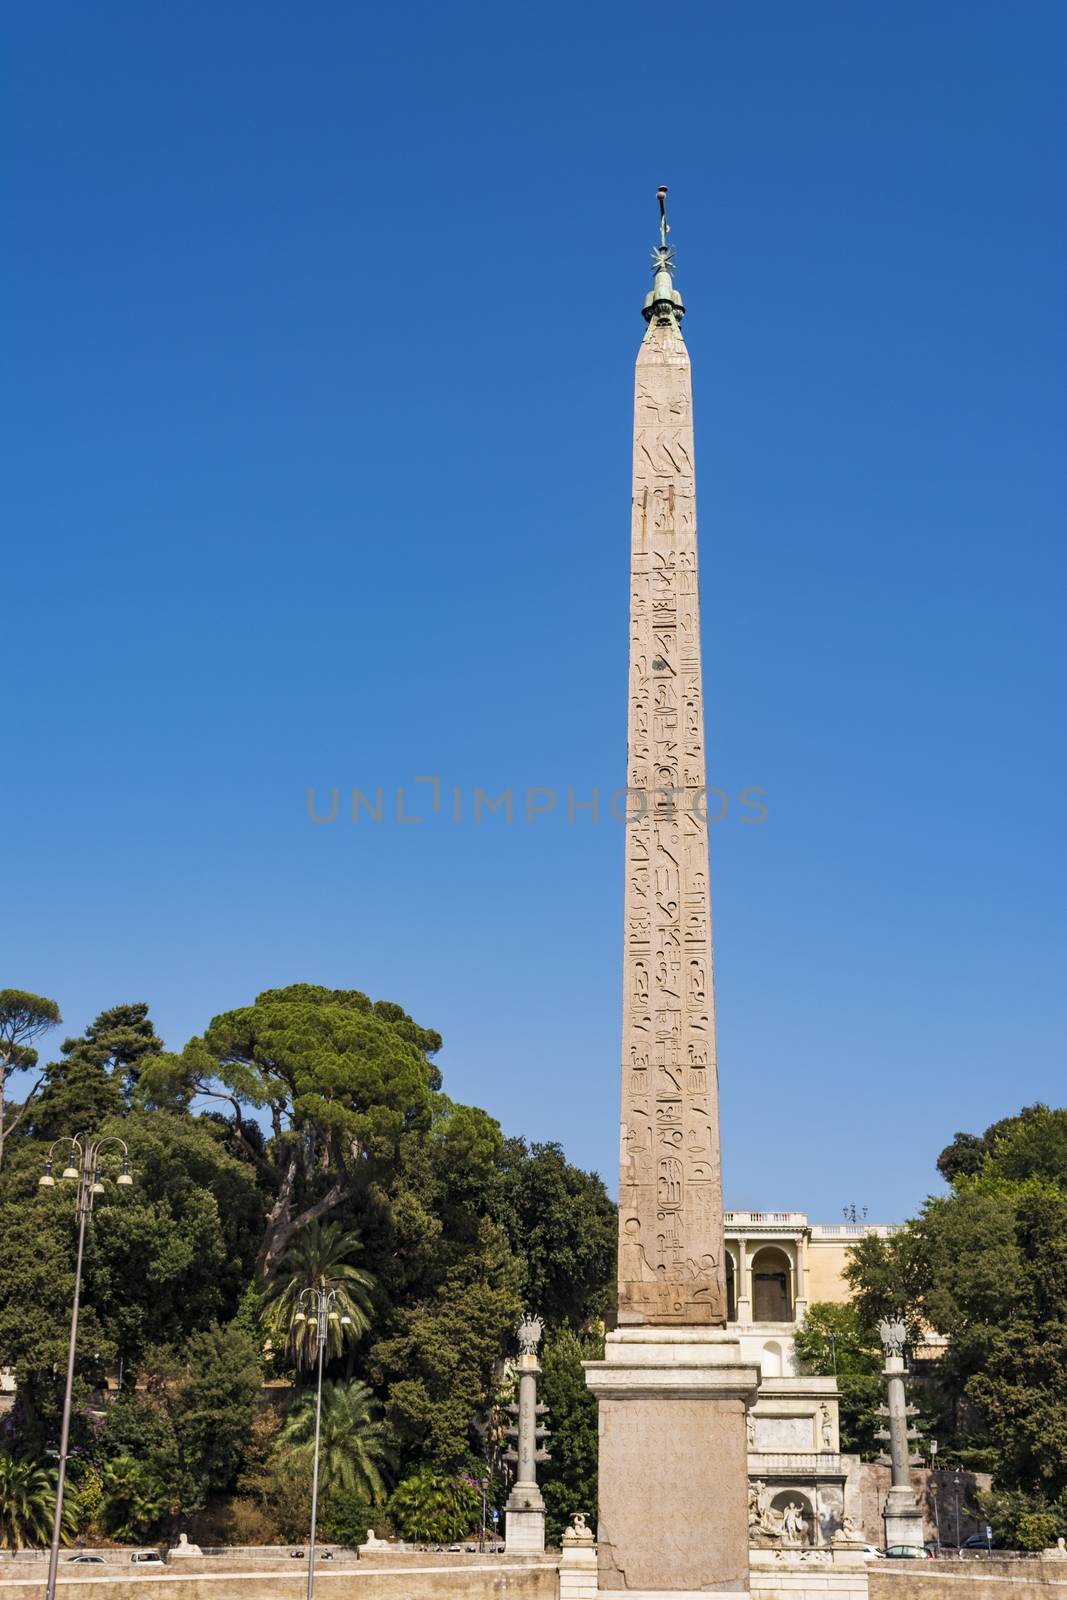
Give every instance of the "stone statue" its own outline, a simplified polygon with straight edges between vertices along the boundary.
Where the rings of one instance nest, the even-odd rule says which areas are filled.
[[[820,1407],[821,1429],[821,1437],[823,1449],[827,1451],[831,1450],[833,1445],[833,1431],[829,1407],[823,1402]]]
[[[798,1501],[789,1501],[782,1514],[782,1527],[784,1538],[791,1543],[801,1543],[804,1531],[804,1522],[803,1509]]]
[[[595,1542],[594,1535],[587,1522],[585,1514],[579,1512],[572,1515],[570,1524],[564,1532],[562,1540],[563,1547],[567,1549],[576,1548],[591,1548]]]
[[[893,1321],[882,1320],[879,1325],[880,1338],[887,1356],[896,1357],[902,1357],[906,1336],[906,1325],[903,1320],[899,1318]]]
[[[762,1535],[769,1539],[781,1539],[785,1530],[784,1514],[771,1506],[772,1490],[759,1478],[749,1485],[748,1496],[748,1518],[750,1535]]]
[[[517,1335],[519,1344],[520,1354],[536,1355],[543,1333],[543,1321],[539,1316],[524,1313],[517,1326]]]

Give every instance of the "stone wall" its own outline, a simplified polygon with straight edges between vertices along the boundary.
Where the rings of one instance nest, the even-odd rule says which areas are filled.
[[[557,1560],[519,1562],[485,1557],[480,1561],[426,1556],[422,1565],[406,1564],[388,1571],[374,1562],[344,1567],[332,1562],[316,1565],[315,1588],[322,1600],[453,1600],[460,1587],[465,1600],[558,1600]],[[293,1561],[291,1570],[231,1570],[233,1564],[219,1562],[213,1571],[190,1574],[175,1569],[115,1568],[100,1576],[71,1576],[70,1566],[60,1568],[59,1600],[304,1600],[307,1582],[305,1563]],[[0,1570],[0,1600],[39,1600],[43,1575],[14,1564]],[[457,1560],[463,1566],[462,1577],[457,1570]]]
[[[864,1538],[871,1543],[884,1545],[884,1528],[882,1513],[891,1480],[890,1468],[856,1459],[846,1491],[846,1505],[862,1526]],[[924,1537],[934,1539],[937,1535],[937,1517],[935,1513],[935,1494],[942,1544],[956,1548],[955,1494],[954,1472],[948,1469],[935,1472],[918,1469],[910,1472],[910,1481],[924,1513]],[[989,1489],[991,1482],[990,1474],[961,1472],[960,1501],[960,1541],[979,1530],[979,1523],[968,1507],[973,1507],[975,1491]]]
[[[1067,1600],[1067,1560],[959,1560],[954,1558],[950,1561],[922,1562],[873,1562],[868,1569],[870,1600]]]

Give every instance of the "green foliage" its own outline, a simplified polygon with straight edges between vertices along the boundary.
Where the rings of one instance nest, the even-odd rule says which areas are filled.
[[[233,1502],[234,1536],[237,1541],[257,1543],[276,1536],[288,1539],[303,1539],[308,1536],[312,1485],[312,1463],[307,1451],[284,1448],[279,1442],[281,1420],[272,1409],[257,1414],[253,1421],[242,1474],[238,1481],[239,1497]]]
[[[259,1253],[259,1276],[269,1280],[290,1240],[304,1226],[377,1182],[387,1182],[398,1160],[404,1134],[429,1127],[441,1075],[428,1059],[441,1045],[440,1036],[415,1024],[398,1005],[370,1001],[363,993],[299,984],[260,993],[254,1004],[215,1017],[203,1038],[190,1041],[179,1060],[172,1057],[143,1072],[139,1092],[147,1103],[185,1105],[197,1093],[226,1101],[233,1107],[235,1136],[267,1170],[276,1193]],[[270,1158],[260,1157],[243,1131],[242,1106],[267,1109],[274,1129]]]
[[[177,1508],[172,1496],[156,1474],[147,1466],[130,1456],[118,1456],[103,1466],[101,1478],[102,1520],[104,1530],[119,1542],[140,1543],[157,1536]]]
[[[51,1541],[56,1504],[56,1470],[0,1452],[0,1546],[15,1550],[45,1546]],[[77,1523],[77,1502],[75,1494],[64,1496],[63,1529],[64,1542],[69,1542]]]
[[[150,1353],[146,1360],[152,1406],[168,1425],[169,1440],[152,1464],[167,1469],[167,1480],[178,1511],[184,1515],[200,1509],[209,1495],[231,1487],[243,1461],[251,1433],[253,1409],[262,1381],[258,1350],[244,1332],[238,1328],[213,1326],[193,1334],[178,1348],[165,1348]]]
[[[485,1408],[497,1362],[509,1338],[521,1306],[518,1292],[521,1267],[509,1250],[502,1229],[484,1218],[478,1227],[477,1247],[458,1260],[432,1295],[412,1306],[397,1308],[392,1320],[393,1334],[374,1345],[369,1355],[371,1375],[388,1388],[386,1412],[408,1461],[427,1460],[445,1471],[461,1469],[471,1458],[473,1421]]]
[[[376,1505],[385,1499],[384,1473],[389,1463],[389,1442],[370,1388],[355,1379],[346,1383],[322,1383],[320,1451],[320,1484],[328,1500],[341,1493]],[[316,1394],[310,1390],[299,1397],[279,1436],[283,1446],[302,1451],[310,1458],[313,1450]]]
[[[234,1314],[251,1273],[262,1229],[263,1206],[252,1167],[226,1150],[224,1131],[204,1119],[138,1112],[106,1124],[99,1131],[120,1133],[129,1143],[135,1183],[129,1188],[116,1188],[113,1162],[87,1234],[79,1344],[79,1371],[95,1377],[100,1365],[135,1367],[149,1345],[175,1340]],[[36,1451],[54,1444],[57,1394],[51,1373],[65,1364],[76,1238],[73,1194],[65,1184],[43,1192],[36,1186],[45,1151],[33,1140],[19,1138],[12,1143],[0,1180],[0,1207],[4,1216],[4,1246],[0,1254],[0,1348],[16,1372],[27,1421],[23,1446]]]
[[[53,1000],[30,992],[13,989],[0,989],[0,1079],[4,1079],[15,1070],[32,1068],[38,1059],[33,1044],[44,1032],[62,1021],[58,1004]]]
[[[301,1294],[309,1290],[332,1291],[336,1297],[335,1314],[329,1319],[325,1353],[327,1359],[339,1355],[346,1344],[355,1343],[370,1326],[374,1277],[354,1265],[352,1259],[362,1248],[358,1234],[337,1224],[314,1221],[293,1238],[279,1264],[278,1272],[263,1305],[263,1322],[270,1333],[282,1342],[298,1368],[312,1368],[317,1358],[316,1322],[306,1317],[299,1322]],[[343,1317],[349,1318],[349,1326],[342,1325]]]
[[[319,1522],[319,1536],[325,1542],[337,1544],[346,1548],[353,1549],[365,1542],[374,1517],[374,1511],[367,1503],[356,1495],[343,1491],[330,1491],[321,1508]]]
[[[310,1495],[305,1397],[298,1396],[284,1441],[253,1416],[270,1338],[273,1372],[291,1371],[283,1344],[302,1366],[310,1351],[291,1339],[294,1301],[304,1283],[337,1288],[355,1327],[350,1338],[332,1337],[326,1355],[322,1516],[358,1535],[368,1508],[397,1470],[409,1478],[423,1468],[452,1486],[483,1457],[491,1470],[502,1419],[494,1409],[522,1304],[539,1309],[553,1327],[583,1328],[610,1300],[615,1248],[615,1210],[598,1178],[568,1165],[559,1147],[506,1139],[486,1111],[448,1100],[432,1058],[442,1041],[396,1006],[355,992],[297,985],[265,992],[251,1005],[223,1014],[177,1055],[165,1052],[143,1004],[113,1007],[63,1046],[8,1146],[0,1178],[0,1350],[17,1371],[18,1401],[5,1429],[9,1443],[36,1461],[56,1446],[73,1281],[75,1218],[70,1188],[38,1189],[48,1139],[85,1129],[127,1140],[135,1184],[118,1190],[111,1161],[87,1232],[74,1395],[72,1475],[84,1489],[83,1519],[139,1537],[169,1531],[206,1504],[237,1490],[232,1523],[275,1537],[306,1538]],[[591,1511],[590,1398],[580,1381],[574,1333],[559,1349],[555,1427],[561,1522],[581,1504]],[[26,996],[5,1015],[0,996],[0,1041],[7,1038],[9,1064],[27,1065],[33,1052],[24,1030],[59,1020],[51,1001],[34,1021]],[[122,1373],[122,1394],[105,1398],[104,1379]],[[344,1396],[363,1409],[343,1419]]]
[[[30,992],[3,988],[0,992],[0,1165],[2,1165],[6,1140],[17,1128],[27,1111],[36,1091],[35,1085],[18,1111],[11,1112],[6,1101],[6,1088],[9,1077],[16,1071],[30,1069],[37,1063],[37,1053],[33,1043],[46,1031],[61,1022],[60,1009],[55,1001]]]
[[[941,1171],[953,1184],[951,1193],[928,1202],[918,1219],[889,1241],[864,1240],[847,1270],[862,1323],[869,1326],[892,1301],[905,1309],[912,1330],[930,1327],[949,1338],[949,1346],[928,1388],[939,1414],[937,1426],[943,1462],[993,1470],[999,1493],[1021,1493],[1037,1518],[1067,1495],[1067,1110],[1035,1106],[993,1125],[980,1136],[959,1134],[938,1160]],[[1029,1523],[1027,1537],[1037,1539],[1042,1524]]]
[[[1058,1537],[1067,1535],[1067,1496],[1062,1496],[1057,1502],[1049,1503],[1042,1495],[1023,1491],[995,1489],[991,1491],[977,1491],[975,1498],[980,1518],[992,1526],[995,1543],[1003,1548],[1037,1551],[1053,1545]]]
[[[1067,1107],[1053,1110],[1042,1104],[1036,1104],[993,1124],[980,1136],[959,1131],[937,1159],[938,1171],[954,1187],[960,1180],[984,1174],[988,1176],[999,1175],[1017,1182],[1030,1177],[1042,1177],[1061,1184],[1067,1171]]]
[[[617,1214],[600,1178],[569,1165],[559,1144],[528,1144],[522,1139],[508,1140],[505,1152],[505,1215],[513,1250],[526,1260],[525,1302],[537,1308],[552,1327],[568,1322],[577,1327],[606,1313],[613,1293],[617,1243]]]
[[[389,1501],[388,1510],[390,1519],[401,1537],[415,1543],[449,1543],[462,1538],[478,1526],[481,1508],[480,1494],[473,1480],[426,1468],[400,1482]]]
[[[816,1302],[808,1308],[803,1327],[796,1333],[795,1344],[796,1355],[805,1372],[821,1376],[835,1376],[840,1391],[839,1422],[842,1451],[858,1453],[870,1460],[881,1449],[874,1435],[886,1425],[877,1412],[884,1400],[883,1363],[877,1336],[862,1324],[857,1305]]]
[[[77,1487],[77,1526],[80,1533],[91,1532],[100,1521],[103,1510],[103,1483],[100,1469],[94,1465],[90,1465],[82,1474]]]
[[[62,1059],[47,1066],[44,1084],[31,1113],[34,1136],[49,1141],[69,1134],[95,1130],[124,1111],[127,1095],[136,1083],[143,1062],[159,1054],[163,1047],[148,1016],[148,1006],[142,1002],[114,1007],[100,1014],[81,1037],[66,1039],[61,1048]]]
[[[598,1416],[597,1401],[585,1382],[583,1361],[604,1359],[604,1338],[601,1332],[578,1333],[568,1326],[546,1337],[542,1355],[541,1397],[548,1408],[549,1446],[551,1460],[538,1470],[546,1511],[546,1538],[557,1545],[575,1512],[583,1512],[595,1528],[597,1507]]]
[[[257,1347],[241,1328],[212,1325],[189,1336],[181,1345],[152,1349],[145,1357],[146,1389],[121,1395],[108,1409],[98,1448],[105,1459],[102,1476],[104,1526],[122,1540],[144,1538],[202,1508],[209,1496],[230,1489],[244,1461],[252,1433],[253,1408],[260,1391],[261,1371]]]

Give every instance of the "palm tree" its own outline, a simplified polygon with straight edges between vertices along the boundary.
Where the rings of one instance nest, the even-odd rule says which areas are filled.
[[[56,1500],[56,1470],[0,1453],[0,1546],[16,1549],[45,1546],[50,1542]],[[73,1533],[77,1518],[76,1499],[72,1496],[64,1502],[63,1531],[65,1542]]]
[[[341,1491],[372,1504],[380,1503],[385,1495],[384,1471],[390,1463],[385,1423],[379,1420],[379,1409],[368,1386],[357,1380],[323,1383],[320,1446],[320,1478],[325,1496]],[[314,1449],[315,1395],[309,1390],[298,1398],[278,1438],[281,1445],[310,1454]]]
[[[337,1316],[329,1320],[325,1353],[327,1360],[340,1354],[346,1339],[353,1343],[369,1328],[371,1319],[371,1294],[375,1286],[374,1276],[352,1264],[352,1259],[362,1248],[358,1234],[335,1222],[322,1225],[315,1221],[299,1232],[285,1252],[264,1308],[264,1323],[274,1335],[284,1339],[285,1347],[298,1367],[312,1368],[317,1356],[314,1321],[295,1322],[300,1294],[304,1289],[335,1291]],[[340,1319],[347,1314],[352,1326],[342,1327]]]

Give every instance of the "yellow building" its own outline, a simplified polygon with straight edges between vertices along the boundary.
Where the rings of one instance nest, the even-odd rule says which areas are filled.
[[[808,1305],[817,1302],[845,1303],[850,1297],[844,1271],[850,1247],[866,1236],[889,1237],[898,1226],[863,1222],[823,1225],[810,1223],[805,1212],[726,1211],[725,1229],[728,1317],[741,1336],[745,1358],[759,1361],[765,1377],[788,1376],[796,1373],[792,1336],[803,1320]]]

